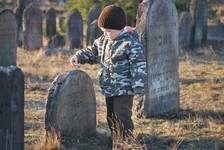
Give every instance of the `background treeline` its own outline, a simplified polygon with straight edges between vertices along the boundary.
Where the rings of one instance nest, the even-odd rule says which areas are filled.
[[[122,7],[125,11],[127,15],[128,21],[128,25],[133,25],[135,24],[136,14],[138,8],[138,4],[142,2],[142,0],[68,0],[66,6],[68,13],[71,13],[76,8],[81,11],[84,21],[86,21],[89,9],[94,6],[99,6],[103,7],[105,5],[109,3],[113,3],[118,5]],[[208,0],[209,18],[210,19],[218,21],[221,14],[221,12],[216,9],[217,5],[224,2],[224,0]],[[179,12],[182,11],[188,11],[190,6],[190,0],[175,0],[176,5]]]
[[[136,18],[136,14],[138,7],[139,3],[140,3],[144,0],[67,0],[65,7],[67,11],[68,14],[71,14],[76,8],[80,11],[82,16],[85,23],[87,22],[88,14],[89,11],[91,7],[98,6],[103,7],[109,3],[116,4],[122,7],[125,11],[127,15],[128,21],[128,25],[134,26],[135,24]],[[207,0],[208,2],[208,15],[209,19],[215,21],[213,22],[218,23],[221,15],[221,12],[219,8],[218,10],[218,5],[222,3],[224,3],[224,0]],[[190,1],[192,0],[174,0],[176,4],[177,8],[179,12],[184,11],[188,11],[190,6]],[[4,0],[0,2],[0,7],[10,6],[15,7],[16,7],[16,2],[13,0]],[[41,0],[25,0],[30,2],[35,1],[39,1],[41,4]],[[49,0],[51,2],[56,3],[60,0]]]
[[[89,11],[91,7],[96,6],[104,7],[106,5],[112,3],[112,4],[116,4],[122,7],[125,11],[127,15],[128,20],[128,24],[130,25],[134,25],[135,21],[136,14],[138,6],[138,4],[143,0],[68,0],[66,4],[66,6],[68,13],[70,13],[74,11],[74,9],[78,9],[81,13],[83,17],[83,20],[86,21],[88,14]]]

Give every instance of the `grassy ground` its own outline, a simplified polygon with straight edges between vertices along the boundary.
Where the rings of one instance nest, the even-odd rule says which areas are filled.
[[[134,133],[138,141],[143,145],[147,146],[147,149],[152,149],[156,150],[165,149],[207,150],[224,149],[224,71],[223,58],[213,51],[206,53],[200,53],[200,55],[188,56],[181,57],[180,60],[180,101],[181,108],[180,113],[176,115],[158,118],[143,119],[139,119],[134,116],[135,128]],[[96,94],[97,106],[97,129],[101,132],[108,131],[105,116],[106,114],[104,98],[100,93],[97,74],[98,69],[98,65],[84,65],[80,67],[72,68],[69,64],[69,56],[57,55],[59,56],[45,56],[42,51],[28,52],[22,49],[18,49],[17,59],[18,65],[23,71],[25,75],[25,150],[38,149],[43,149],[45,138],[44,121],[47,90],[56,75],[74,69],[79,69],[88,73],[93,80]],[[108,141],[104,134],[100,134],[93,137],[87,137],[78,141],[72,141],[73,145],[73,149],[100,149],[104,150]]]

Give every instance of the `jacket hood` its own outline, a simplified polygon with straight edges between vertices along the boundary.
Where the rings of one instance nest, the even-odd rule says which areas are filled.
[[[135,29],[129,26],[127,26],[124,28],[123,29],[116,39],[114,40],[120,40],[118,39],[123,38],[127,36],[128,36],[132,38],[138,39],[138,35],[136,31],[134,30]]]

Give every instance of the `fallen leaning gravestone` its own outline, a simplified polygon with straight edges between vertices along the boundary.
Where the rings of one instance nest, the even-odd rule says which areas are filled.
[[[57,76],[50,87],[47,99],[46,113],[45,118],[46,140],[47,142],[49,138],[56,135],[58,139],[59,138],[73,137],[77,138],[89,133],[94,133],[96,130],[96,102],[92,79],[83,71],[75,70],[76,71],[71,71],[66,74]]]

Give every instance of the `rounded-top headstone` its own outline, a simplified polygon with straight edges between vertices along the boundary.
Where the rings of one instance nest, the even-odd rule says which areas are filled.
[[[144,106],[145,116],[156,116],[171,112],[176,112],[179,108],[179,81],[178,70],[179,66],[178,57],[178,17],[176,8],[172,0],[155,0],[148,12],[147,19],[147,71],[148,75],[147,82],[146,98]]]
[[[16,56],[17,38],[17,28],[16,19],[12,11],[5,9],[7,10],[2,10],[0,13],[0,66],[5,66],[16,65]]]
[[[46,136],[53,135],[51,134],[59,133],[59,136],[66,137],[78,137],[82,136],[86,134],[95,132],[96,128],[96,102],[92,79],[83,71],[75,70],[76,71],[71,71],[64,75],[60,75],[56,77],[51,86],[49,90],[47,101],[47,107],[45,120]]]
[[[52,37],[56,34],[56,12],[54,8],[50,8],[47,12],[46,17],[46,31],[47,37],[51,38]]]
[[[99,16],[101,12],[101,8],[99,7],[94,6],[94,7],[91,8],[88,15],[88,24],[89,24],[96,19],[98,19]]]
[[[75,10],[69,17],[67,25],[67,34],[69,49],[80,48],[82,48],[83,40],[83,22],[82,17],[79,11],[77,10]]]
[[[42,47],[43,40],[42,38],[43,34],[42,27],[42,13],[40,9],[35,4],[31,4],[25,9],[24,16],[25,31],[24,34],[24,48],[29,50],[33,50],[38,49]]]
[[[102,31],[100,29],[97,24],[97,20],[101,12],[101,8],[99,7],[94,6],[94,7],[91,8],[88,15],[88,21],[87,34],[87,38],[86,42],[87,46],[92,44],[96,38],[97,39],[100,36],[102,35]]]

